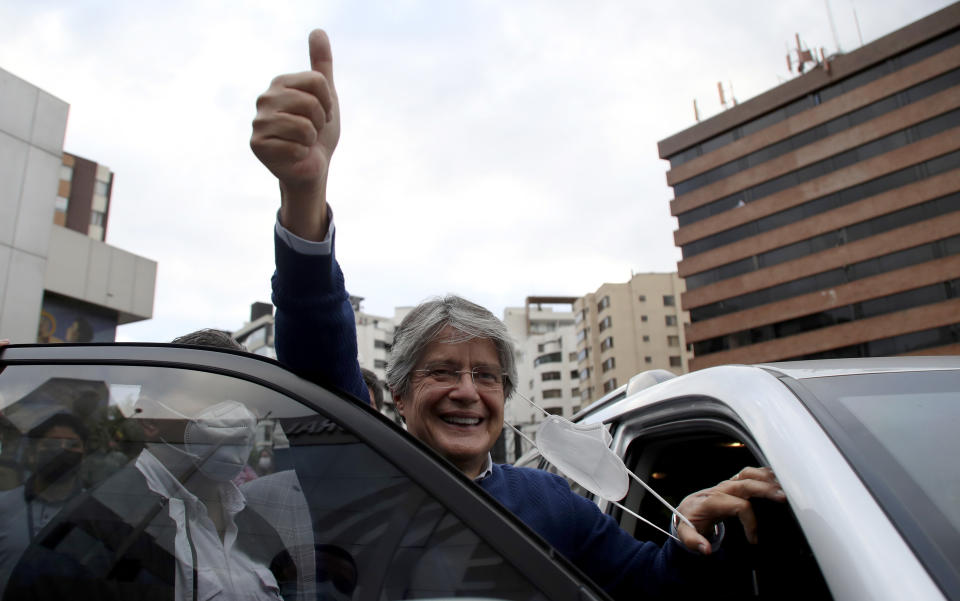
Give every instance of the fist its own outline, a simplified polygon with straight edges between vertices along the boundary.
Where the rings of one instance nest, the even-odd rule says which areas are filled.
[[[338,101],[333,81],[332,58],[329,40],[325,32],[319,29],[312,32],[309,37],[310,71],[277,76],[267,90],[259,96],[250,144],[255,155],[279,180],[282,188],[288,191],[299,191],[314,193],[324,187],[331,157],[339,138],[340,126]]]

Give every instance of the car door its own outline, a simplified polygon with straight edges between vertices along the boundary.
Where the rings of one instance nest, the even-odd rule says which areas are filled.
[[[217,583],[205,583],[201,549],[181,547],[183,525],[170,526],[177,497],[165,498],[150,477],[158,459],[173,474],[195,474],[195,464],[180,473],[170,466],[202,455],[202,471],[226,445],[203,447],[204,426],[234,427],[228,416],[249,416],[253,434],[243,439],[249,459],[233,479],[244,495],[245,507],[235,515],[236,531],[212,518],[221,508],[211,505],[210,520],[224,542],[231,536],[267,592],[288,598],[314,599],[332,584],[335,598],[376,599],[471,597],[510,599],[585,599],[605,597],[542,540],[429,449],[364,404],[341,393],[301,379],[269,360],[241,353],[159,345],[9,346],[0,355],[0,500],[7,516],[0,525],[0,576],[6,598],[167,598],[191,576],[188,572],[179,580],[168,572],[193,553],[193,591],[214,590]],[[81,454],[66,468],[51,469],[68,451]],[[45,463],[37,452],[42,448],[57,455]]]

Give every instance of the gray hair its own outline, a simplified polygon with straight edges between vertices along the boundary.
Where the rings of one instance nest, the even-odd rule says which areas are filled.
[[[506,374],[504,384],[504,399],[509,398],[517,381],[517,370],[512,340],[504,323],[488,310],[459,296],[448,295],[428,300],[415,307],[402,321],[396,330],[386,372],[386,381],[389,389],[398,397],[405,397],[409,391],[411,374],[426,348],[445,327],[450,326],[463,335],[450,342],[461,342],[476,339],[487,339],[494,343],[501,366]]]

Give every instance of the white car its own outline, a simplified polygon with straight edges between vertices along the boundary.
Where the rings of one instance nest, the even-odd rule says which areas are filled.
[[[668,379],[647,373],[580,412],[572,421],[583,423],[607,422],[613,435],[612,447],[630,469],[675,506],[685,495],[731,477],[748,464],[772,467],[788,496],[787,506],[765,501],[753,502],[759,523],[759,544],[748,553],[753,559],[744,569],[742,594],[766,599],[907,600],[960,599],[960,356],[833,360],[711,368]],[[632,483],[624,505],[659,524],[667,524],[671,514],[639,485]],[[661,534],[601,499],[597,503],[639,539],[660,540]],[[745,545],[739,525],[727,524],[725,545]],[[534,451],[521,458],[516,464],[553,469]]]

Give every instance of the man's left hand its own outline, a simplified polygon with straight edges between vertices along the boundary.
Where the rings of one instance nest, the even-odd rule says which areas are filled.
[[[748,542],[755,544],[757,540],[757,522],[749,498],[764,498],[781,502],[786,501],[786,496],[772,470],[765,468],[746,467],[733,477],[710,488],[691,494],[682,501],[676,509],[695,526],[696,530],[681,521],[677,529],[678,536],[686,547],[709,555],[712,547],[705,535],[711,532],[715,523],[725,518],[734,516],[738,517],[744,529]]]

